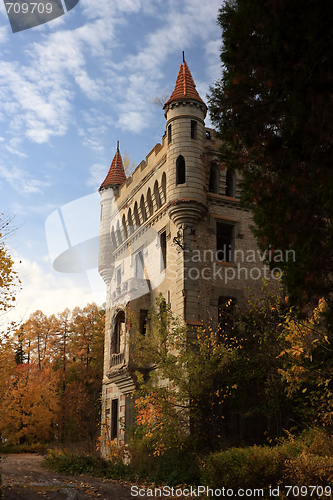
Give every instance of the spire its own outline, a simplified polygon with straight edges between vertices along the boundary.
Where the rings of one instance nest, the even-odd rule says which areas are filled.
[[[117,150],[112,161],[109,171],[105,179],[101,185],[99,189],[100,190],[110,187],[120,186],[126,181],[126,177],[123,164],[121,155],[119,149],[119,140],[117,143]]]
[[[204,104],[197,91],[196,86],[193,79],[189,69],[185,60],[184,51],[183,53],[183,62],[180,66],[174,90],[170,97],[163,107],[164,108],[169,104],[174,101],[188,99],[198,101]]]

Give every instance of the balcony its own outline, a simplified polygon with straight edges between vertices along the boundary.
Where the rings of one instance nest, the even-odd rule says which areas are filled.
[[[149,293],[149,280],[141,278],[132,277],[117,286],[115,290],[111,294],[111,299],[114,306],[121,303],[125,303],[135,299]]]
[[[124,352],[120,352],[122,353],[112,354],[111,353],[110,368],[115,367],[115,366],[124,364]]]

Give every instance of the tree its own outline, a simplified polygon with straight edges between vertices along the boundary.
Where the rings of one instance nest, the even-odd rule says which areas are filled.
[[[80,440],[92,440],[97,437],[100,418],[100,398],[103,369],[104,313],[96,304],[88,304],[84,309],[76,308],[72,312],[68,309],[57,315],[47,316],[40,311],[33,313],[22,327],[0,337],[0,412],[1,416],[0,433],[11,443],[41,440],[46,441],[55,439]]]
[[[223,77],[213,85],[209,99],[212,121],[218,128],[222,141],[221,158],[229,168],[237,168],[243,173],[243,202],[252,207],[255,226],[254,232],[262,249],[271,249],[273,267],[281,267],[284,272],[283,279],[288,289],[291,302],[305,303],[324,297],[329,301],[333,288],[333,171],[332,167],[333,151],[333,8],[329,0],[306,0],[302,3],[295,0],[227,0],[219,11],[218,22],[222,30],[223,45],[221,55]],[[278,249],[283,251],[295,249],[296,259],[283,260],[274,253]]]
[[[11,217],[3,213],[0,219],[0,313],[5,311],[14,306],[16,291],[20,284],[17,274],[13,269],[14,263],[4,243],[3,238],[11,232],[10,225],[12,221]]]
[[[137,374],[139,385],[134,404],[137,426],[136,433],[155,455],[163,454],[168,448],[181,447],[188,441],[189,434],[195,446],[210,445],[213,437],[212,428],[214,424],[211,413],[211,406],[214,402],[213,381],[214,377],[228,363],[228,351],[218,338],[218,334],[208,327],[200,329],[195,333],[194,338],[190,339],[188,329],[178,318],[174,317],[161,294],[156,300],[156,306],[151,308],[144,336],[137,327],[136,333],[131,334],[130,347],[134,362],[139,368]]]
[[[40,370],[34,365],[21,364],[17,366],[13,375],[7,380],[6,389],[2,396],[0,404],[1,421],[0,422],[0,432],[2,437],[5,438],[8,444],[14,444],[26,442],[30,443],[39,442],[48,442],[55,439],[57,432],[57,417],[59,401],[56,392],[58,383],[57,376],[50,368],[46,369]]]

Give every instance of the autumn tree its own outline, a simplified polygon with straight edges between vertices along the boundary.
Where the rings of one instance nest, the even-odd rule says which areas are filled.
[[[20,281],[13,267],[14,263],[4,242],[4,238],[10,231],[10,225],[12,221],[11,217],[3,213],[0,218],[0,313],[6,311],[15,305],[15,294],[20,285]]]
[[[6,440],[7,444],[43,442],[48,442],[54,440],[57,434],[57,415],[59,402],[56,391],[58,383],[57,374],[50,369],[39,370],[37,366],[24,364],[17,366],[13,374],[7,381],[5,389],[0,402],[0,411],[1,415],[0,426],[0,431],[2,438]]]
[[[280,372],[285,385],[288,398],[294,402],[299,420],[306,426],[320,426],[333,427],[333,337],[331,328],[327,329],[327,321],[325,317],[327,306],[326,301],[322,299],[309,318],[299,319],[290,314],[284,325],[284,349],[280,352],[279,357],[282,361]]]
[[[93,440],[97,437],[100,418],[100,395],[103,370],[104,312],[94,304],[89,304],[82,309],[77,307],[73,312],[67,309],[61,313],[47,317],[42,311],[37,311],[30,316],[27,322],[14,332],[9,332],[0,336],[0,400],[0,410],[3,421],[0,432],[9,442],[17,442],[55,439],[76,441]],[[45,427],[45,432],[34,429],[34,425],[41,425]]]
[[[139,368],[138,372],[139,390],[134,403],[138,427],[136,432],[152,451],[156,455],[164,453],[167,449],[184,445],[190,434],[197,445],[210,439],[209,426],[214,424],[207,413],[208,402],[213,403],[212,382],[215,374],[223,369],[228,360],[228,352],[219,341],[218,334],[209,328],[199,329],[190,342],[188,329],[178,318],[174,317],[164,298],[160,295],[156,301],[156,306],[151,308],[145,335],[138,331],[131,337],[130,346],[134,361]],[[205,434],[200,432],[205,424]]]
[[[251,206],[255,225],[255,234],[261,247],[285,250],[295,249],[296,259],[278,262],[284,272],[283,279],[288,288],[290,300],[304,303],[323,297],[329,301],[333,288],[333,234],[332,230],[333,208],[333,172],[332,168],[333,148],[333,50],[333,11],[331,2],[326,0],[306,0],[302,2],[295,0],[226,0],[219,12],[218,22],[222,30],[222,78],[212,86],[209,101],[212,121],[217,126],[222,140],[221,157],[228,167],[240,170],[243,175],[243,202]]]

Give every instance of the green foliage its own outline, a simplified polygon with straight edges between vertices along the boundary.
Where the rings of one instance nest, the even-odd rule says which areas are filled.
[[[287,286],[291,302],[306,303],[311,299],[329,298],[333,288],[333,236],[332,229],[333,207],[332,189],[333,185],[332,165],[333,143],[332,137],[333,123],[332,79],[333,57],[332,47],[333,33],[333,12],[331,2],[327,0],[284,1],[240,0],[227,0],[219,11],[218,22],[222,30],[222,48],[221,57],[223,72],[222,78],[211,87],[210,110],[213,123],[217,125],[222,141],[221,158],[229,168],[238,168],[243,174],[243,202],[251,206],[255,226],[255,234],[262,249],[295,250],[297,258],[271,262],[272,266],[283,268],[283,281]]]
[[[200,480],[200,465],[198,456],[186,447],[182,448],[170,448],[163,453],[157,456],[152,456],[150,447],[144,444],[141,446],[131,447],[131,463],[135,476],[139,480],[144,480],[158,484],[166,484],[171,486],[175,486],[181,484],[199,484]]]
[[[275,446],[270,446],[239,448],[232,448],[226,451],[214,453],[204,460],[201,479],[204,485],[217,488],[232,488],[236,491],[240,487],[247,489],[263,488],[267,491],[265,498],[269,498],[267,493],[269,486],[287,485],[307,486],[320,484],[325,485],[332,484],[333,476],[333,460],[332,456],[333,436],[326,434],[321,430],[314,429],[296,438],[290,435]]]
[[[80,454],[80,455],[64,450],[52,449],[54,450],[49,450],[45,458],[45,463],[46,467],[60,473],[74,475],[79,475],[86,474],[91,476],[118,479],[129,479],[131,476],[131,466],[121,463],[117,463],[113,464],[109,461],[103,459],[96,455]]]
[[[167,484],[171,486],[175,486],[179,484],[198,484],[200,479],[200,468],[198,459],[193,453],[188,450],[172,449],[167,450],[163,455],[156,457],[151,456],[147,448],[141,447],[140,452],[138,449],[132,454],[130,463],[119,460],[114,461],[102,459],[96,454],[76,453],[65,450],[54,449],[48,450],[45,460],[45,465],[48,469],[65,474],[77,475],[86,474],[92,476],[126,480],[134,482],[143,481],[150,483],[163,484]]]
[[[156,307],[151,308],[146,334],[142,335],[137,328],[137,333],[131,336],[130,347],[133,359],[139,369],[137,373],[139,388],[134,403],[136,414],[136,422],[138,426],[135,432],[148,445],[155,456],[162,454],[168,449],[184,447],[190,433],[194,440],[204,440],[205,435],[200,431],[204,421],[206,426],[209,426],[205,412],[206,406],[202,404],[203,398],[210,400],[215,397],[212,391],[212,379],[216,373],[222,370],[228,359],[228,352],[218,338],[218,334],[211,329],[200,328],[191,339],[187,327],[174,317],[161,294],[156,300]]]
[[[220,397],[225,407],[225,416],[229,413],[245,422],[245,430],[240,437],[247,442],[259,442],[263,440],[264,431],[273,438],[283,435],[283,429],[288,428],[291,415],[291,405],[286,394],[286,384],[283,380],[280,371],[284,362],[279,356],[285,345],[285,334],[284,325],[288,312],[280,297],[266,292],[264,298],[250,300],[247,308],[241,310],[237,309],[234,313],[235,322],[233,328],[228,328],[220,332],[220,339],[232,354],[226,368],[216,381]]]

